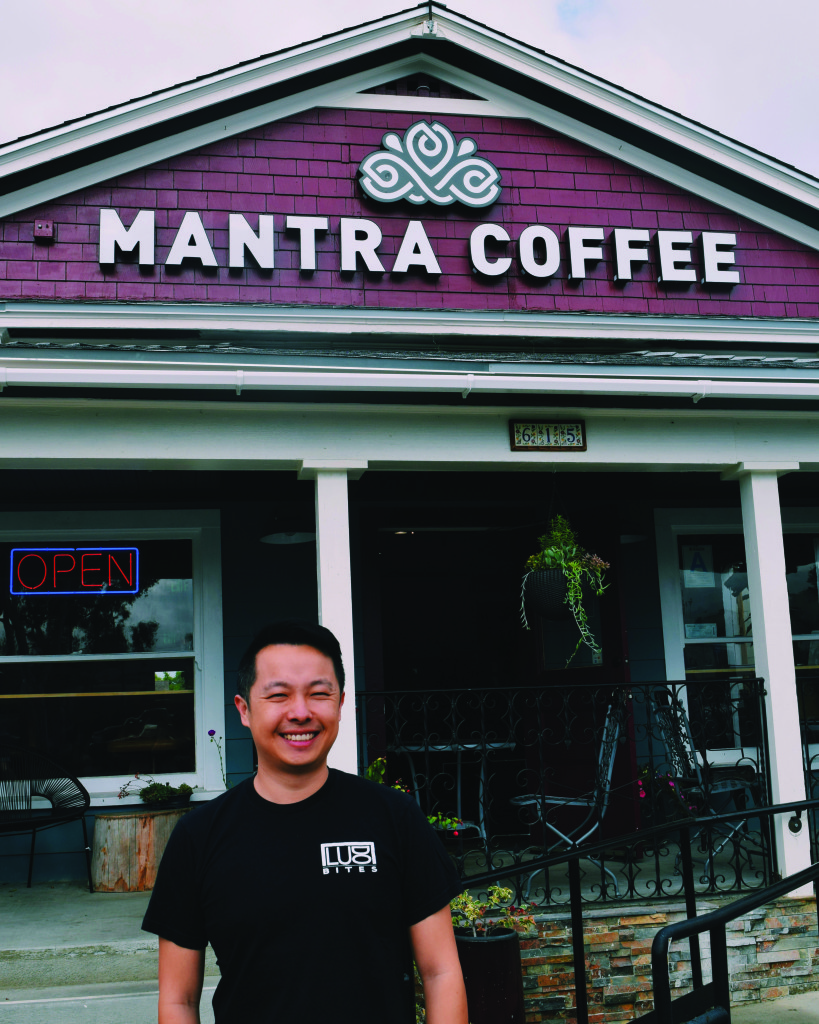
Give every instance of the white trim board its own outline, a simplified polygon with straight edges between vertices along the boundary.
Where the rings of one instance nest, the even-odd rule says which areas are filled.
[[[511,410],[507,407],[431,406],[310,405],[227,402],[199,403],[76,400],[58,403],[37,398],[0,400],[0,468],[55,468],[289,471],[295,473],[306,464],[367,465],[369,470],[547,472],[551,471],[682,472],[728,473],[740,464],[798,464],[800,473],[819,471],[819,414],[794,419],[756,412],[739,416],[680,415],[672,411],[645,413],[550,408]],[[585,420],[589,448],[584,452],[517,452],[510,450],[509,419],[573,420],[578,415]],[[725,482],[726,495],[736,486]]]
[[[252,336],[268,332],[344,336],[354,334],[402,335],[415,337],[446,336],[588,340],[607,340],[639,344],[661,342],[674,348],[689,341],[704,345],[760,345],[819,346],[819,322],[815,319],[780,319],[538,312],[449,310],[402,310],[273,305],[247,305],[146,302],[142,303],[30,302],[0,301],[0,341],[4,329],[41,329],[45,341],[50,330],[166,330],[170,338],[174,329],[223,332],[233,341],[238,334]],[[9,351],[0,342],[0,353]]]
[[[119,363],[114,367],[100,365],[99,361],[63,360],[56,361],[25,359],[18,362],[7,356],[0,363],[0,389],[27,386],[230,390],[238,395],[247,390],[293,391],[327,391],[433,393],[459,393],[465,398],[472,392],[496,394],[640,396],[652,398],[683,397],[698,403],[706,398],[819,400],[819,375],[814,381],[708,379],[704,378],[674,379],[637,375],[632,379],[600,373],[597,377],[573,376],[566,373],[516,374],[491,372],[339,370],[221,369]]]
[[[19,190],[0,199],[0,217],[225,137],[316,106],[379,107],[386,97],[359,96],[360,89],[418,70],[431,70],[490,101],[439,101],[396,97],[390,107],[426,113],[457,109],[527,118],[562,132],[814,248],[819,248],[818,231],[604,133],[426,55],[371,70],[218,120]],[[401,18],[384,19],[379,28],[369,26],[246,66],[145,98],[108,113],[0,148],[0,169],[8,174],[165,120],[288,78],[337,63],[341,51],[346,56],[373,51],[418,33],[426,18],[416,10]],[[819,208],[819,181],[597,78],[449,13],[439,16],[438,31],[448,40],[536,81],[572,96],[814,208]]]

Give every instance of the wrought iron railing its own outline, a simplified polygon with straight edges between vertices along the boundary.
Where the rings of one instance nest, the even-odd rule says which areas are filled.
[[[366,765],[385,755],[389,782],[401,781],[428,814],[463,819],[461,827],[446,829],[443,837],[464,878],[507,867],[517,898],[544,905],[568,903],[568,876],[561,868],[526,866],[575,842],[591,842],[632,833],[628,842],[615,842],[581,864],[581,886],[585,902],[667,899],[682,895],[680,834],[679,824],[699,818],[702,823],[690,833],[698,893],[737,893],[767,885],[773,875],[773,852],[767,826],[753,816],[752,808],[770,803],[763,681],[752,677],[684,682],[375,692],[357,694],[361,762]],[[736,825],[708,821],[716,814],[747,811]]]
[[[819,797],[819,676],[797,673],[797,690],[799,706],[803,764],[805,775],[806,793],[808,797]],[[808,819],[812,857],[813,861],[819,861],[819,812],[814,808],[808,812]]]
[[[750,909],[763,905],[811,881],[817,882],[819,864],[766,887],[757,888],[755,892],[697,920],[697,899],[699,894],[692,852],[697,832],[710,828],[732,828],[746,821],[749,811],[734,811],[729,813],[683,820],[671,825],[657,825],[645,830],[643,838],[650,843],[660,843],[665,829],[675,829],[681,854],[680,869],[682,892],[687,920],[663,928],[655,935],[652,951],[652,971],[656,1009],[643,1018],[650,1024],[704,1024],[708,1021],[730,1023],[726,974],[728,966],[727,957],[717,954],[718,962],[712,964],[715,984],[704,984],[699,937],[701,930],[712,929],[712,948],[725,949],[724,933],[714,942],[714,933]],[[463,878],[464,884],[477,893],[485,893],[489,885],[500,882],[513,888],[515,877],[530,870],[545,870],[563,867],[568,881],[571,928],[574,1006],[570,1012],[575,1024],[589,1024],[590,1018],[583,908],[585,897],[582,886],[581,861],[605,856],[607,840],[541,858],[511,871],[502,868]],[[689,938],[692,993],[678,1000],[671,1010],[667,959],[668,941],[672,937]],[[752,810],[766,832],[771,832],[774,816],[787,814],[791,830],[797,830],[802,813],[819,810],[819,799],[757,807]],[[611,840],[615,845],[631,846],[636,836],[621,836]],[[706,1009],[706,1014],[691,1019],[688,1008],[697,1014]],[[719,1007],[718,1012],[709,1017],[709,1007]]]

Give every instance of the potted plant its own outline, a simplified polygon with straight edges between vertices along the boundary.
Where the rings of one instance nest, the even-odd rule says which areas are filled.
[[[432,814],[427,815],[427,819],[431,826],[440,834],[450,834],[457,837],[460,829],[464,824],[462,820],[458,818],[439,811]],[[386,757],[382,756],[377,758],[368,765],[364,772],[364,777],[370,781],[386,785],[386,770],[387,766]],[[411,790],[405,786],[401,779],[397,779],[390,787],[410,795]]]
[[[551,520],[548,533],[539,538],[540,549],[527,559],[521,589],[521,621],[525,628],[529,628],[527,607],[546,618],[556,618],[568,613],[573,617],[580,634],[576,647],[565,663],[568,667],[583,643],[599,655],[601,649],[589,627],[587,615],[583,602],[584,585],[600,597],[606,588],[604,582],[605,571],[610,566],[597,555],[590,553],[579,545],[574,531],[565,516],[557,515]]]
[[[525,1018],[520,950],[518,932],[534,927],[534,919],[528,909],[509,905],[512,895],[511,889],[493,885],[488,888],[486,901],[477,900],[466,891],[450,903],[458,951],[466,988],[470,1024],[524,1024]]]
[[[169,810],[188,806],[193,790],[189,785],[183,783],[178,786],[173,786],[169,783],[158,782],[148,775],[142,775],[138,773],[121,787],[118,793],[120,799],[136,791],[140,798],[147,807],[154,810]],[[135,784],[140,784],[138,789]]]

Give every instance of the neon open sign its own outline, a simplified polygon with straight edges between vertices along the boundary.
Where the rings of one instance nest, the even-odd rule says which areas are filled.
[[[139,589],[139,552],[137,548],[62,547],[58,548],[19,548],[11,550],[10,579],[10,594],[17,595],[135,594]]]

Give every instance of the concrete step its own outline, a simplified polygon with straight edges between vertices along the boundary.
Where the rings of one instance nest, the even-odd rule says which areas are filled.
[[[158,939],[145,933],[145,938],[110,942],[15,949],[0,949],[0,976],[3,980],[3,989],[30,989],[111,982],[156,981],[158,968]],[[206,974],[219,974],[212,950],[208,949],[206,955]]]

